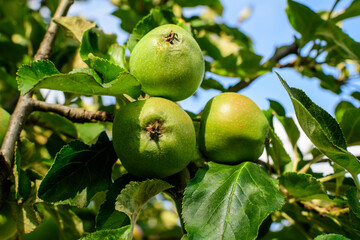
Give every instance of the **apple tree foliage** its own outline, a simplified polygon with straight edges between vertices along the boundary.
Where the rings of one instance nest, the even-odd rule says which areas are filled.
[[[40,9],[47,9],[53,15],[59,3],[55,0],[41,1],[41,6],[35,9],[29,8],[25,0],[0,0],[0,106],[12,114],[19,96],[33,91],[33,98],[44,102],[47,98],[39,89],[61,90],[66,100],[61,105],[113,113],[118,108],[134,100],[145,97],[138,80],[128,72],[129,55],[142,37],[155,27],[165,24],[177,24],[191,33],[204,53],[206,73],[200,88],[218,90],[218,92],[240,92],[263,74],[271,74],[282,83],[294,107],[298,125],[279,102],[269,99],[269,108],[263,111],[269,122],[270,128],[265,145],[267,161],[244,162],[237,165],[228,165],[209,162],[199,151],[198,158],[179,174],[163,179],[144,179],[127,174],[116,155],[111,140],[112,121],[84,122],[79,118],[69,119],[50,111],[32,111],[27,118],[15,148],[9,186],[2,184],[1,188],[9,188],[2,200],[11,206],[11,217],[16,221],[17,233],[9,239],[89,239],[142,239],[154,236],[158,239],[334,239],[360,239],[360,159],[348,151],[346,147],[360,145],[360,126],[359,91],[350,92],[353,102],[341,101],[333,113],[328,113],[315,103],[301,90],[288,85],[284,76],[276,75],[276,68],[290,68],[308,78],[317,78],[321,87],[338,95],[345,87],[359,80],[360,45],[341,29],[341,22],[360,15],[360,0],[354,0],[344,9],[335,8],[318,12],[293,0],[288,0],[286,11],[289,23],[298,34],[293,43],[274,49],[274,55],[267,60],[254,51],[252,39],[238,28],[227,25],[221,20],[223,8],[220,0],[163,0],[157,1],[135,0],[111,0],[118,9],[112,14],[121,20],[121,28],[130,35],[124,46],[117,43],[115,34],[103,32],[95,23],[80,17],[63,17],[52,19],[60,28],[49,59],[40,61],[32,61],[51,19],[40,14]],[[274,128],[276,118],[285,130],[294,152],[288,153]],[[299,148],[300,127],[314,145],[310,152],[302,152]],[[327,175],[313,171],[310,167],[321,163],[331,166],[334,173]],[[183,8],[193,8],[201,5],[205,14],[188,17],[183,15]],[[222,83],[229,77],[239,79],[235,85],[226,88]],[[116,104],[106,105],[102,96],[116,96]],[[189,113],[197,129],[202,114]],[[337,74],[331,74],[324,69],[331,69]]]

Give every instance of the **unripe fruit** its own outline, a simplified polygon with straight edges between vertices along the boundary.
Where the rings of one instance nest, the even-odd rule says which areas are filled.
[[[255,160],[262,154],[264,147],[264,143],[268,130],[268,121],[262,112],[254,102],[247,97],[237,93],[223,93],[216,96],[207,103],[205,107],[202,115],[199,139],[199,145],[201,150],[209,159],[219,163],[234,164],[244,161],[251,161]]]
[[[196,139],[194,127],[191,118],[175,103],[166,99],[160,98],[152,98],[145,100],[141,100],[127,104],[116,113],[113,125],[113,142],[115,150],[120,160],[128,172],[139,177],[158,178],[166,177],[174,174],[185,168],[194,157],[196,148]]]
[[[194,93],[200,85],[204,76],[205,66],[203,56],[200,48],[196,41],[189,32],[177,25],[170,24],[157,27],[145,35],[137,44],[131,53],[129,66],[131,73],[139,80],[142,85],[142,90],[151,96],[163,97],[175,101],[186,99]]]
[[[2,143],[2,142],[8,127],[9,121],[10,116],[8,112],[2,108],[0,108],[0,148]]]

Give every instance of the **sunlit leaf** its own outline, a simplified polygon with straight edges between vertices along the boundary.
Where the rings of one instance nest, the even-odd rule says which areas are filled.
[[[241,164],[233,166],[213,163],[211,161],[208,166],[199,170],[186,188],[183,203],[183,215],[187,232],[190,239],[255,239],[261,224],[270,213],[281,208],[284,198],[278,191],[278,184],[277,180],[270,178],[260,166],[250,162],[245,162]]]

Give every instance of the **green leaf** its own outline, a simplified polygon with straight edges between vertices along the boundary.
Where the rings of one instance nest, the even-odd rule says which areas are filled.
[[[278,102],[274,100],[268,99],[268,100],[270,104],[270,108],[273,109],[278,116],[285,116],[286,114],[284,107]]]
[[[101,29],[93,27],[85,31],[82,37],[82,39],[80,49],[80,55],[83,61],[89,65],[89,59],[88,57],[90,53],[94,55],[95,56],[109,60],[108,50],[112,44],[116,43],[116,38],[118,37],[114,34],[108,34],[104,33]]]
[[[134,181],[129,183],[121,192],[118,196],[116,200],[115,206],[115,210],[126,213],[130,217],[131,221],[132,227],[134,227],[137,218],[139,214],[141,209],[151,198],[160,193],[172,187],[173,186],[163,180],[155,179],[148,180],[141,182],[136,182]]]
[[[216,80],[212,78],[207,78],[209,79],[204,79],[201,84],[201,88],[205,89],[206,90],[211,89],[215,89],[220,91],[225,92],[226,90],[221,83]]]
[[[274,131],[273,128],[269,128],[269,134],[268,132],[270,140],[265,144],[266,150],[266,151],[271,157],[274,163],[274,167],[277,171],[278,173],[282,172],[284,167],[289,163],[291,162],[291,158],[290,157],[284,148],[282,143],[281,141]]]
[[[126,60],[126,52],[125,47],[118,44],[112,44],[109,49],[108,52],[108,54],[110,58],[109,62],[119,66],[124,69],[127,69]]]
[[[204,6],[208,6],[221,15],[223,8],[223,7],[220,1],[218,0],[175,0],[174,2],[178,4],[183,7],[195,7],[200,5]]]
[[[24,233],[29,233],[39,226],[42,222],[43,216],[35,209],[33,205],[21,204],[11,204],[12,211],[14,219],[16,222],[17,228],[19,232]]]
[[[322,24],[323,24],[323,21],[319,15],[314,12],[309,8],[299,3],[294,1],[288,0],[288,7],[286,10],[286,12],[288,16],[289,21],[293,28],[302,35],[302,40],[303,44],[315,38],[315,33],[318,27]]]
[[[332,75],[328,74],[325,74],[323,69],[321,65],[319,63],[318,65],[312,66],[302,66],[304,67],[298,69],[298,73],[299,72],[303,75],[309,78],[314,78],[314,77],[320,80],[320,86],[325,89],[327,89],[337,94],[341,93],[340,85],[339,80]]]
[[[300,132],[297,126],[294,121],[291,117],[286,117],[285,109],[283,107],[280,103],[274,100],[269,99],[270,104],[270,108],[274,110],[276,114],[279,121],[280,121],[284,128],[286,132],[293,147],[295,147],[296,144],[300,136]]]
[[[302,44],[304,44],[311,40],[318,39],[325,40],[327,43],[326,49],[331,48],[344,59],[350,59],[360,61],[360,43],[355,41],[339,27],[332,21],[327,21],[323,20],[320,16],[309,8],[299,3],[289,0],[287,12],[289,20],[294,29],[299,32],[302,36]],[[323,77],[327,75],[322,74]]]
[[[356,107],[351,103],[346,101],[342,101],[340,102],[339,102],[335,109],[335,117],[338,123],[339,122],[340,124],[343,114],[349,109],[356,109]]]
[[[157,27],[166,24],[177,24],[178,22],[177,18],[175,16],[171,11],[167,10],[155,9],[151,9],[150,13],[137,23],[136,27],[134,28],[132,33],[131,33],[126,45],[130,52],[134,49],[135,45],[139,42],[141,38],[147,34],[148,32]]]
[[[97,231],[86,236],[78,240],[127,240],[131,234],[131,225],[128,225],[118,229],[106,230]]]
[[[289,117],[278,117],[279,120],[284,127],[285,130],[293,147],[297,144],[297,142],[300,137],[300,132],[296,124],[295,123],[293,118]]]
[[[126,72],[125,49],[123,46],[121,46],[116,43],[116,36],[112,34],[106,34],[101,30],[96,28],[92,28],[85,32],[83,36],[82,43],[80,49],[80,55],[83,61],[90,67],[94,69],[101,75],[103,80],[102,83],[108,83],[116,79],[121,73]]]
[[[328,43],[326,47],[336,47],[336,51],[345,59],[351,59],[360,62],[360,43],[351,38],[349,35],[342,31],[342,29],[330,21],[326,21],[317,29],[316,34],[320,39],[324,39]]]
[[[66,239],[79,239],[84,233],[82,220],[72,211],[70,206],[66,205],[53,205],[43,204],[45,208],[52,216],[56,221],[60,229],[60,238],[65,240]]]
[[[327,200],[329,199],[322,184],[309,174],[298,173],[294,172],[287,172],[280,176],[279,180],[281,185],[285,187],[291,195],[300,200],[309,201],[315,199],[320,199]]]
[[[53,21],[60,26],[64,30],[66,35],[71,38],[74,39],[80,43],[81,43],[82,37],[85,31],[96,26],[96,23],[94,22],[87,21],[87,20],[81,17],[77,16],[69,16],[65,17],[62,17],[54,18]]]
[[[23,95],[31,90],[39,81],[39,80],[49,76],[55,75],[60,73],[52,62],[48,60],[44,60],[42,61],[35,61],[28,65],[22,65],[17,72],[17,76],[18,88],[19,90]]]
[[[266,217],[272,212],[280,209],[284,201],[284,197],[278,192],[278,181],[269,177],[261,167],[251,162],[246,162],[233,166],[220,164],[209,162],[208,166],[198,170],[195,177],[191,180],[186,189],[183,202],[183,215],[187,232],[190,239],[255,239],[258,233],[259,227]]]
[[[324,110],[312,102],[308,96],[302,91],[298,89],[289,87],[279,74],[277,74],[280,80],[287,91],[292,101],[299,124],[308,137],[317,148],[332,160],[350,172],[355,180],[357,182],[357,176],[360,172],[360,165],[359,161],[356,157],[346,150],[346,143],[340,127],[334,118]]]
[[[352,93],[351,96],[357,100],[360,101],[360,92],[358,92],[356,91]]]
[[[20,153],[18,149],[16,149],[14,155],[15,161],[13,170],[15,186],[15,191],[16,197],[17,199],[21,199],[21,198],[25,200],[30,196],[31,190],[31,182],[24,170],[21,169],[21,157]]]
[[[360,219],[360,204],[359,199],[357,195],[357,190],[356,188],[352,188],[348,190],[346,195],[347,195],[349,206],[352,212]]]
[[[350,239],[343,236],[339,234],[322,234],[324,235],[320,235],[313,239],[316,240],[350,240]]]
[[[343,21],[342,20],[358,16],[360,15],[360,0],[353,0],[349,7],[344,10],[346,11],[344,11],[340,14],[335,17],[334,17],[331,19],[335,22]]]
[[[45,201],[50,202],[57,202],[69,199],[69,204],[82,207],[87,206],[90,200],[97,192],[106,190],[111,182],[111,174],[112,166],[117,159],[112,144],[108,139],[105,132],[99,138],[96,144],[90,147],[79,141],[74,141],[63,147],[57,155],[51,168],[41,183],[38,192],[38,196]]]
[[[34,112],[29,116],[29,120],[33,123],[42,127],[50,129],[54,131],[54,132],[61,133],[69,137],[73,138],[77,138],[78,134],[77,130],[72,122],[64,117],[60,116],[61,115],[51,113],[43,112]]]
[[[105,126],[103,124],[99,123],[76,123],[74,124],[79,134],[79,140],[80,140],[87,144],[93,140],[97,137],[105,130]]]
[[[360,143],[360,109],[356,108],[352,109],[349,109],[345,111],[342,117],[340,122],[340,126],[342,130],[348,145],[359,145]]]
[[[115,203],[117,198],[121,191],[129,182],[133,180],[133,177],[129,175],[124,175],[119,178],[115,180],[115,182],[111,185],[109,190],[106,195],[106,200],[101,206],[98,214],[96,218],[96,230],[109,229],[114,229],[122,227],[126,225],[130,224],[130,219],[125,213],[115,210]]]
[[[127,94],[133,98],[137,98],[140,94],[140,84],[134,77],[124,70],[117,75],[116,79],[110,82],[104,83],[97,73],[92,69],[77,69],[67,74],[63,74],[58,72],[55,67],[54,64],[49,61],[36,61],[29,65],[23,65],[17,73],[17,80],[19,85],[19,89],[22,95],[23,95],[33,89],[44,88],[85,95],[104,95],[119,96],[123,94]],[[108,73],[108,76],[113,73]]]

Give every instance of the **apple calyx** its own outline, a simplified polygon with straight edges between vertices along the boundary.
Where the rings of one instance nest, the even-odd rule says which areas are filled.
[[[164,39],[165,41],[171,43],[169,44],[174,44],[174,41],[180,42],[180,40],[178,38],[178,34],[174,32],[171,30],[169,34],[164,37]]]
[[[156,120],[154,123],[150,123],[146,128],[146,130],[149,135],[151,139],[157,142],[161,136],[163,131],[162,130],[162,123],[160,121]]]

